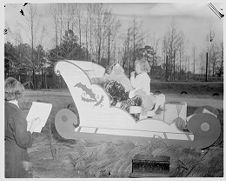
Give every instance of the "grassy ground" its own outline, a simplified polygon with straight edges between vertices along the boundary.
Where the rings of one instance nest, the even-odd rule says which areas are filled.
[[[38,101],[49,102],[54,105],[47,123],[40,134],[35,132],[33,146],[28,150],[33,166],[33,176],[39,178],[50,178],[97,177],[128,177],[131,172],[131,168],[132,159],[137,153],[141,153],[153,155],[163,155],[170,156],[170,171],[168,176],[175,177],[223,177],[223,148],[222,144],[210,148],[202,153],[196,150],[185,148],[178,146],[169,146],[161,140],[152,141],[152,142],[145,145],[137,145],[132,142],[121,142],[117,144],[110,142],[101,142],[97,140],[94,143],[84,139],[74,140],[64,140],[57,134],[54,128],[54,119],[57,112],[61,109],[67,107],[67,105],[73,102],[69,93],[63,90],[59,91],[50,90],[48,91],[34,91],[26,92],[23,103],[20,104],[25,113],[29,110],[32,101]],[[168,98],[174,100],[176,97],[179,100],[188,99],[192,99],[192,95],[187,95],[182,97],[178,94],[172,94]],[[193,105],[192,100],[188,107],[188,115],[192,114],[197,107],[195,104]],[[210,100],[216,100],[220,105],[223,101],[218,98],[209,97]]]
[[[153,92],[158,91],[160,91],[166,94],[177,94],[179,95],[184,92],[185,94],[186,92],[188,96],[198,96],[199,98],[204,97],[211,97],[215,99],[222,99],[223,95],[223,83],[221,82],[160,82],[152,81],[151,84],[151,89]]]

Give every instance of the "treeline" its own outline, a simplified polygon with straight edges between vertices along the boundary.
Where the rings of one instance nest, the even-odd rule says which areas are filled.
[[[36,5],[29,4],[29,8],[27,22],[27,31],[31,40],[30,44],[23,43],[20,32],[15,32],[15,43],[5,42],[5,76],[13,76],[19,79],[30,88],[59,88],[64,86],[63,82],[60,78],[55,76],[53,68],[57,61],[65,59],[93,61],[105,67],[115,62],[119,62],[124,68],[128,76],[133,70],[135,59],[144,57],[150,64],[151,68],[151,72],[150,76],[154,79],[158,79],[168,81],[188,80],[193,79],[204,80],[204,76],[206,72],[206,52],[208,52],[208,67],[207,72],[209,76],[218,77],[223,77],[223,42],[219,46],[211,40],[214,34],[211,30],[209,35],[203,35],[208,37],[206,47],[200,53],[194,45],[192,48],[192,54],[186,51],[187,47],[186,38],[181,30],[177,29],[175,23],[171,23],[169,28],[165,32],[164,37],[151,37],[149,42],[145,44],[146,39],[151,33],[142,31],[142,22],[135,17],[131,17],[131,21],[127,27],[125,32],[120,31],[122,26],[117,16],[113,15],[111,10],[98,3],[88,4],[49,4],[49,12],[51,16],[54,27],[54,31],[50,33],[53,38],[54,47],[46,52],[43,47],[43,39],[49,35],[45,32],[47,24],[40,28],[38,25],[40,18]],[[196,66],[200,68],[199,75],[197,79],[197,70]]]
[[[14,45],[9,42],[5,43],[5,77],[13,76],[17,78],[29,88],[58,88],[62,87],[62,83],[60,78],[56,77],[54,71],[54,67],[55,63],[59,60],[67,59],[76,60],[86,60],[86,52],[87,52],[85,48],[79,46],[77,36],[74,35],[73,31],[69,30],[71,31],[66,31],[59,46],[46,52],[43,48],[42,45],[38,45],[38,46],[32,49],[30,45],[25,43],[25,44]]]

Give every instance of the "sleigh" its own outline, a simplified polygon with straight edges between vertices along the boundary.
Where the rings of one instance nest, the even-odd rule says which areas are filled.
[[[162,139],[166,144],[182,145],[188,147],[195,147],[204,148],[210,146],[216,139],[219,135],[219,130],[217,134],[212,128],[212,125],[219,125],[215,116],[210,114],[204,113],[196,115],[187,122],[187,131],[184,131],[178,128],[175,120],[180,118],[186,122],[187,120],[187,103],[164,103],[162,111],[157,116],[155,115],[139,121],[136,121],[132,115],[134,110],[139,112],[139,107],[133,107],[131,112],[127,112],[118,107],[112,106],[110,104],[110,99],[104,89],[99,85],[92,83],[91,79],[104,77],[105,70],[103,67],[94,63],[85,61],[64,60],[58,62],[55,66],[55,74],[62,76],[69,90],[77,109],[77,115],[68,109],[62,109],[56,114],[55,121],[55,127],[60,136],[66,139],[77,139],[82,138],[103,140],[108,141],[113,141],[130,140],[138,142],[146,142],[155,139]],[[220,130],[219,126],[215,129]]]

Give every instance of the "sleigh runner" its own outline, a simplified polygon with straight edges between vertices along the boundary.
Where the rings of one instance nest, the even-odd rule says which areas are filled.
[[[139,108],[134,107],[129,113],[119,108],[110,105],[110,99],[105,91],[101,86],[92,83],[91,79],[104,77],[105,68],[92,62],[67,60],[57,62],[55,68],[56,75],[61,75],[66,83],[70,92],[77,109],[78,115],[67,109],[63,109],[58,112],[55,119],[55,126],[58,133],[63,137],[67,139],[77,139],[81,136],[86,136],[90,138],[97,136],[100,138],[113,140],[114,139],[148,140],[158,138],[160,138],[169,143],[176,144],[182,144],[185,146],[206,147],[212,144],[216,140],[219,135],[210,129],[213,124],[213,119],[217,122],[216,118],[213,116],[211,120],[206,122],[204,127],[202,121],[198,123],[198,132],[197,130],[197,126],[191,118],[188,124],[189,131],[184,132],[177,127],[175,119],[183,119],[186,123],[187,115],[187,103],[165,103],[163,109],[159,114],[137,122],[132,115],[134,109],[139,112]],[[207,136],[208,140],[203,137]],[[200,139],[202,142],[200,145]]]

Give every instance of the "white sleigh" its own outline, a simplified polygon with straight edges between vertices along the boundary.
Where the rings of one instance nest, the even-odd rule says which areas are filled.
[[[169,143],[178,144],[182,144],[189,147],[195,138],[193,134],[189,132],[184,132],[178,129],[174,122],[161,121],[153,118],[149,118],[136,122],[134,118],[127,112],[117,107],[110,106],[110,100],[103,88],[98,85],[91,83],[91,78],[103,77],[105,70],[103,67],[91,62],[81,61],[66,60],[60,61],[55,65],[55,73],[62,76],[67,85],[78,111],[79,118],[71,111],[67,109],[60,110],[57,114],[55,120],[55,126],[58,133],[63,137],[67,139],[77,139],[82,136],[82,137],[86,136],[92,139],[96,137],[108,140],[128,139],[133,140],[149,140],[159,138]],[[169,113],[165,114],[165,116],[170,117]],[[186,114],[186,109],[185,112],[181,114]]]

